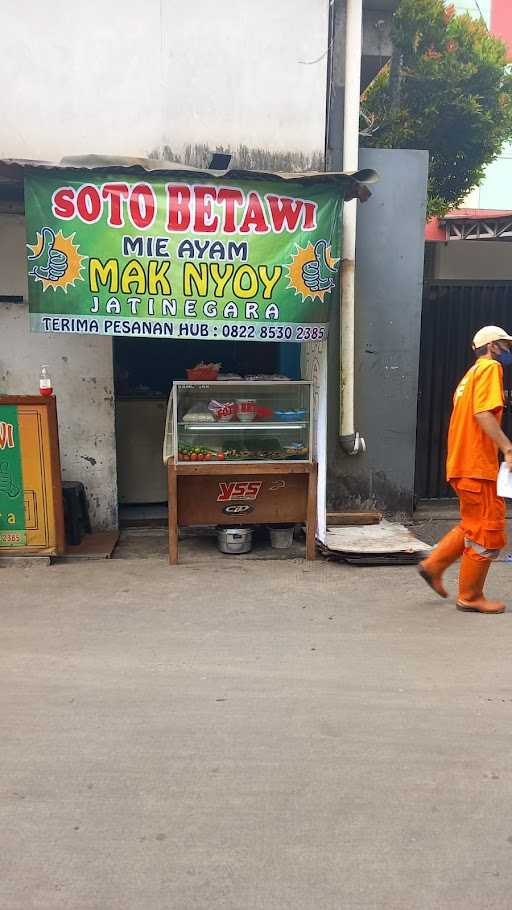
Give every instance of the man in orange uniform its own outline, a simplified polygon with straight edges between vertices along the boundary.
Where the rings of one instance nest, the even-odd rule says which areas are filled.
[[[485,613],[501,613],[505,611],[505,604],[487,600],[482,592],[491,561],[496,558],[506,542],[505,525],[505,502],[497,496],[498,450],[502,452],[510,470],[512,470],[512,443],[500,428],[504,403],[503,380],[503,365],[512,364],[512,337],[499,327],[487,326],[477,332],[472,342],[477,360],[460,382],[455,392],[448,439],[447,478],[459,498],[461,523],[450,531],[438,544],[427,559],[420,563],[419,573],[441,597],[448,597],[442,581],[442,574],[446,568],[462,556],[457,604],[457,609]]]

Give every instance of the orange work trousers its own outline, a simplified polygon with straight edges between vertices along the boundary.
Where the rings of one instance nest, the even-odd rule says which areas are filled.
[[[505,524],[506,512],[504,500],[497,496],[496,481],[480,480],[469,478],[451,479],[451,484],[455,491],[459,500],[461,519],[460,527],[464,532],[466,547],[470,547],[480,554],[493,559],[506,544],[506,528]]]

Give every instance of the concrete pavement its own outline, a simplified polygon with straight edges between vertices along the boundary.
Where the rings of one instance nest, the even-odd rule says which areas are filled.
[[[49,568],[0,570],[2,629],[0,649],[1,748],[0,789],[2,803],[0,903],[2,910],[402,910],[510,910],[512,899],[512,675],[511,664],[512,612],[492,618],[462,614],[433,595],[411,568],[362,569],[324,562],[239,562],[235,558],[170,569],[162,559],[126,559]],[[511,595],[512,566],[502,563],[492,569],[490,593]]]

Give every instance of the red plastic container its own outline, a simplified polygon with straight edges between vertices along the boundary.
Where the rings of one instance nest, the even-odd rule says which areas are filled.
[[[216,381],[218,377],[219,371],[210,369],[202,368],[194,368],[186,370],[187,376],[188,381]]]

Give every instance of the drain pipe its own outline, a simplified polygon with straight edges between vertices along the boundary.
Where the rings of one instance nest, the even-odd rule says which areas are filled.
[[[343,218],[340,318],[340,419],[339,432],[341,445],[345,453],[352,456],[366,452],[366,442],[355,429],[354,412],[355,321],[355,268],[357,199],[344,203]],[[362,41],[362,0],[346,0],[344,114],[343,141],[343,171],[348,172],[357,172],[359,163],[359,131]]]

